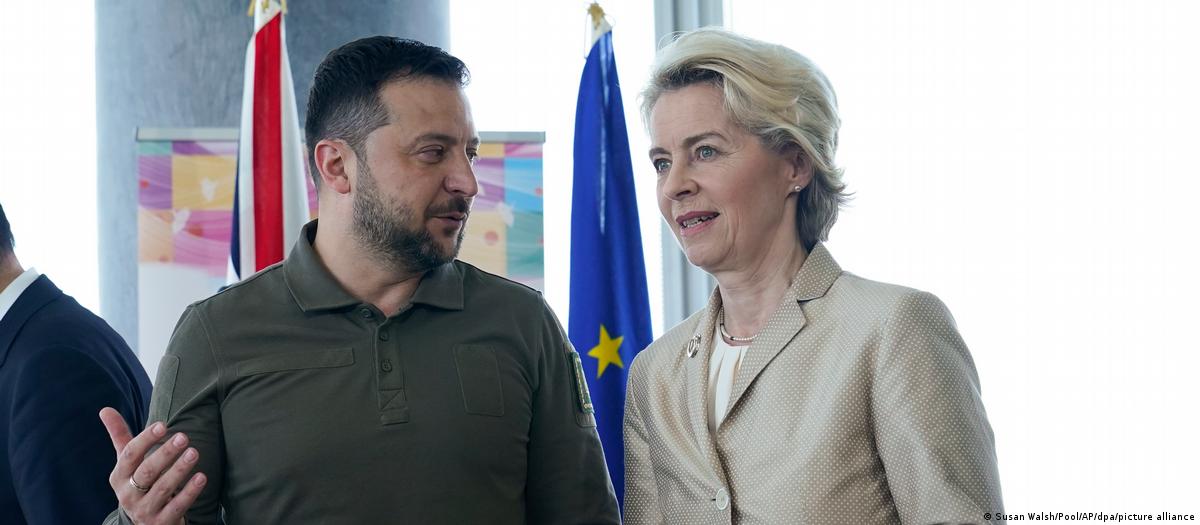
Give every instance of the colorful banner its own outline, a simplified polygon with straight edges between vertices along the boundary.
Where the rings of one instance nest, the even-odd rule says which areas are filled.
[[[486,142],[481,144],[475,170],[480,187],[469,218],[459,258],[491,273],[503,276],[539,290],[544,288],[543,194],[542,187],[542,143],[538,142]]]

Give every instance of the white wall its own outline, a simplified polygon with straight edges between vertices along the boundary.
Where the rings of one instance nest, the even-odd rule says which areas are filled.
[[[36,2],[6,2],[0,21],[0,68],[5,78],[0,84],[0,201],[12,225],[18,257],[25,267],[34,266],[91,311],[99,313],[97,253],[95,93],[93,2],[71,2],[69,7],[47,10],[47,5]]]
[[[495,2],[480,0],[450,0],[451,52],[466,62],[473,75],[468,91],[477,128],[482,131],[545,131],[544,177],[546,298],[566,327],[569,307],[570,235],[574,118],[581,73],[589,46],[587,27],[587,2],[566,2],[559,0],[531,0],[519,2]],[[648,76],[654,52],[653,3],[643,0],[607,0],[602,3],[613,25],[614,50],[621,84],[636,185],[654,334],[662,334],[662,271],[659,217],[655,197],[656,178],[646,155],[648,141],[637,110],[637,95]]]
[[[1200,142],[1200,4],[1185,2],[1022,0],[992,3],[943,0],[920,2],[732,0],[728,25],[745,34],[790,46],[820,64],[837,89],[844,122],[839,159],[856,198],[833,231],[829,247],[845,269],[872,278],[933,291],[949,305],[974,355],[997,445],[1008,512],[1200,512],[1197,441],[1197,320],[1200,291],[1200,171],[1196,155]]]

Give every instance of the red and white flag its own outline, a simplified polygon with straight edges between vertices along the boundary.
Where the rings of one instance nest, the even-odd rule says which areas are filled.
[[[231,282],[240,279],[282,260],[296,240],[302,227],[309,219],[306,172],[292,77],[285,41],[284,17],[278,0],[253,0],[250,7],[254,14],[255,32],[247,47],[240,133],[237,179],[231,252]]]

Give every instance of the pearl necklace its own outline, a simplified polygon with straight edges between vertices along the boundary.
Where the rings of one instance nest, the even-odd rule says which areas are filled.
[[[722,336],[731,341],[744,343],[748,343],[753,341],[757,338],[759,334],[746,337],[736,337],[729,334],[726,330],[724,320],[724,310],[722,308],[719,314],[719,329]]]

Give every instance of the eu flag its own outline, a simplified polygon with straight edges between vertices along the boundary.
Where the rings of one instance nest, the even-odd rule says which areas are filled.
[[[575,124],[571,251],[569,337],[580,354],[609,471],[619,500],[623,502],[623,454],[622,429],[624,401],[629,367],[635,355],[651,342],[652,335],[646,279],[631,161],[619,84],[613,52],[611,33],[606,23],[589,52],[581,79]]]

